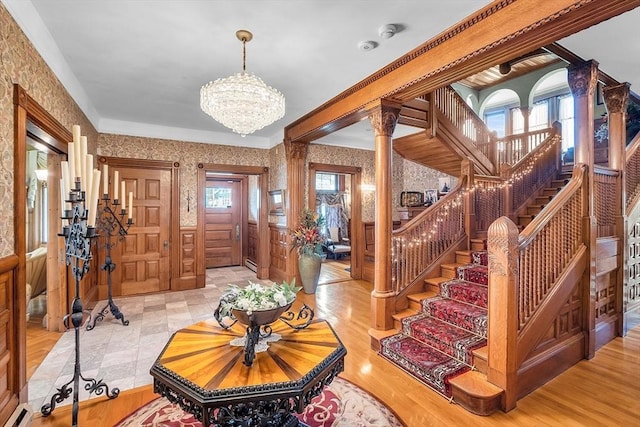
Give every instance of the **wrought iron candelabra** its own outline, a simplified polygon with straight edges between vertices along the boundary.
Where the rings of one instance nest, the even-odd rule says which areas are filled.
[[[128,234],[128,230],[133,223],[132,218],[128,218],[125,223],[124,218],[127,211],[123,209],[118,209],[120,203],[118,199],[111,200],[108,194],[104,194],[98,209],[102,209],[97,217],[96,228],[100,235],[105,237],[105,242],[103,246],[105,249],[105,262],[99,267],[107,273],[107,283],[108,299],[107,303],[92,321],[88,322],[86,329],[90,331],[95,327],[96,322],[103,320],[106,314],[110,313],[125,326],[129,325],[129,321],[125,319],[123,314],[113,300],[112,295],[112,281],[111,274],[116,266],[111,257],[111,249]],[[112,236],[117,236],[116,240],[112,241]]]
[[[50,402],[42,406],[41,411],[43,416],[49,416],[58,404],[62,402],[73,393],[72,426],[76,427],[79,407],[79,390],[80,380],[85,382],[84,389],[97,395],[105,393],[110,400],[119,396],[119,388],[114,388],[110,391],[108,386],[100,379],[86,378],[81,374],[80,359],[80,330],[83,320],[83,307],[80,295],[80,282],[90,268],[90,261],[92,257],[91,248],[91,240],[97,237],[96,229],[87,225],[87,210],[85,202],[85,192],[80,189],[80,181],[75,181],[75,188],[71,190],[68,201],[73,209],[64,211],[63,220],[68,220],[68,225],[64,225],[61,235],[65,240],[66,265],[72,266],[72,273],[75,280],[75,295],[71,307],[71,313],[64,317],[65,327],[70,328],[70,320],[75,332],[75,361],[73,379],[58,388],[56,393],[52,396]]]

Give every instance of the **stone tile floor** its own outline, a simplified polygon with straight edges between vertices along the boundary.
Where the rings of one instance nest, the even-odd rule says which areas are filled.
[[[260,283],[272,283],[268,281],[257,280],[254,272],[244,267],[226,267],[207,270],[206,286],[200,289],[138,296],[115,298],[114,301],[130,324],[126,326],[109,314],[90,331],[80,328],[80,361],[81,373],[84,378],[102,379],[112,390],[115,386],[122,391],[153,383],[149,370],[171,335],[177,330],[202,320],[212,318],[222,292],[228,284],[246,285],[249,280]],[[35,412],[39,412],[43,404],[48,403],[59,387],[72,379],[75,361],[75,333],[72,329],[65,332],[28,382],[29,402]],[[80,401],[99,396],[91,395],[84,389],[85,382],[80,379],[79,396]],[[99,301],[94,310],[94,316],[106,305],[106,301]],[[69,397],[57,406],[73,403]]]

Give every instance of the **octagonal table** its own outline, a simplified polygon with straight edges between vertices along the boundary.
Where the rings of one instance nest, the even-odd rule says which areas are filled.
[[[231,345],[231,340],[244,337],[245,327],[238,322],[228,330],[222,329],[214,319],[194,324],[174,333],[150,370],[154,380],[154,391],[194,415],[205,426],[276,426],[291,427],[301,425],[292,412],[302,412],[307,404],[344,369],[345,348],[329,324],[323,320],[314,320],[306,329],[296,330],[278,320],[272,324],[273,337],[281,336],[278,341],[268,343],[268,350],[257,352],[251,368],[244,365],[243,346]]]

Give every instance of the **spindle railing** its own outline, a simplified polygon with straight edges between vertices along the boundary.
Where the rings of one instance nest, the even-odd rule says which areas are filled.
[[[392,243],[392,281],[393,289],[398,293],[409,287],[419,279],[426,269],[465,235],[463,200],[463,189],[466,185],[466,177],[458,180],[457,186],[444,197],[421,213],[410,222],[393,232]]]
[[[596,237],[602,237],[615,236],[616,232],[616,221],[620,214],[622,208],[620,200],[621,186],[619,177],[621,172],[603,166],[595,165],[594,170],[593,192],[594,196],[594,212],[596,220]]]
[[[491,149],[494,144],[494,139],[491,132],[486,125],[466,103],[454,89],[449,86],[445,86],[436,90],[433,94],[433,98],[435,106],[439,111],[451,121],[454,126],[462,132],[486,157],[492,161]]]
[[[634,207],[637,202],[640,195],[640,133],[638,133],[632,141],[627,145],[626,154],[625,177],[626,205],[627,214],[629,214],[630,209]]]
[[[542,215],[538,215],[520,234],[518,252],[518,299],[517,310],[519,331],[523,328],[532,317],[557,283],[558,279],[583,243],[583,222],[587,198],[586,169],[585,165],[577,165],[574,170],[572,179],[554,198]]]
[[[497,147],[496,149],[497,165],[507,164],[514,165],[519,161],[527,154],[533,150],[546,140],[550,135],[554,133],[554,128],[545,128],[547,129],[538,130],[525,133],[510,135],[500,138],[496,143]]]
[[[502,177],[511,183],[511,211],[515,212],[524,205],[527,200],[535,193],[548,183],[550,177],[556,177],[560,171],[561,133],[557,130],[543,142],[525,156],[511,168],[504,169],[501,173]]]

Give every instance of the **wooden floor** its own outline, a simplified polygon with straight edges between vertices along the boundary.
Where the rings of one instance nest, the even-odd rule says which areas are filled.
[[[350,274],[350,262],[349,258],[341,258],[336,260],[331,259],[327,259],[323,261],[320,275],[318,283],[320,285],[331,284],[343,282],[351,279]]]
[[[345,370],[341,376],[364,388],[384,402],[410,427],[441,426],[600,426],[640,426],[640,326],[631,330],[626,338],[617,338],[598,351],[592,360],[584,360],[542,387],[519,401],[516,409],[506,413],[499,412],[489,417],[475,416],[431,391],[372,351],[368,337],[371,284],[363,281],[350,281],[327,286],[319,286],[316,295],[301,295],[296,304],[306,303],[316,308],[316,316],[328,320],[348,350],[345,362]],[[150,385],[136,389],[122,392],[118,398],[111,400],[101,398],[82,403],[79,415],[79,426],[111,426],[140,406],[156,397]],[[36,418],[32,426],[69,426],[71,405],[59,407],[49,418]]]

